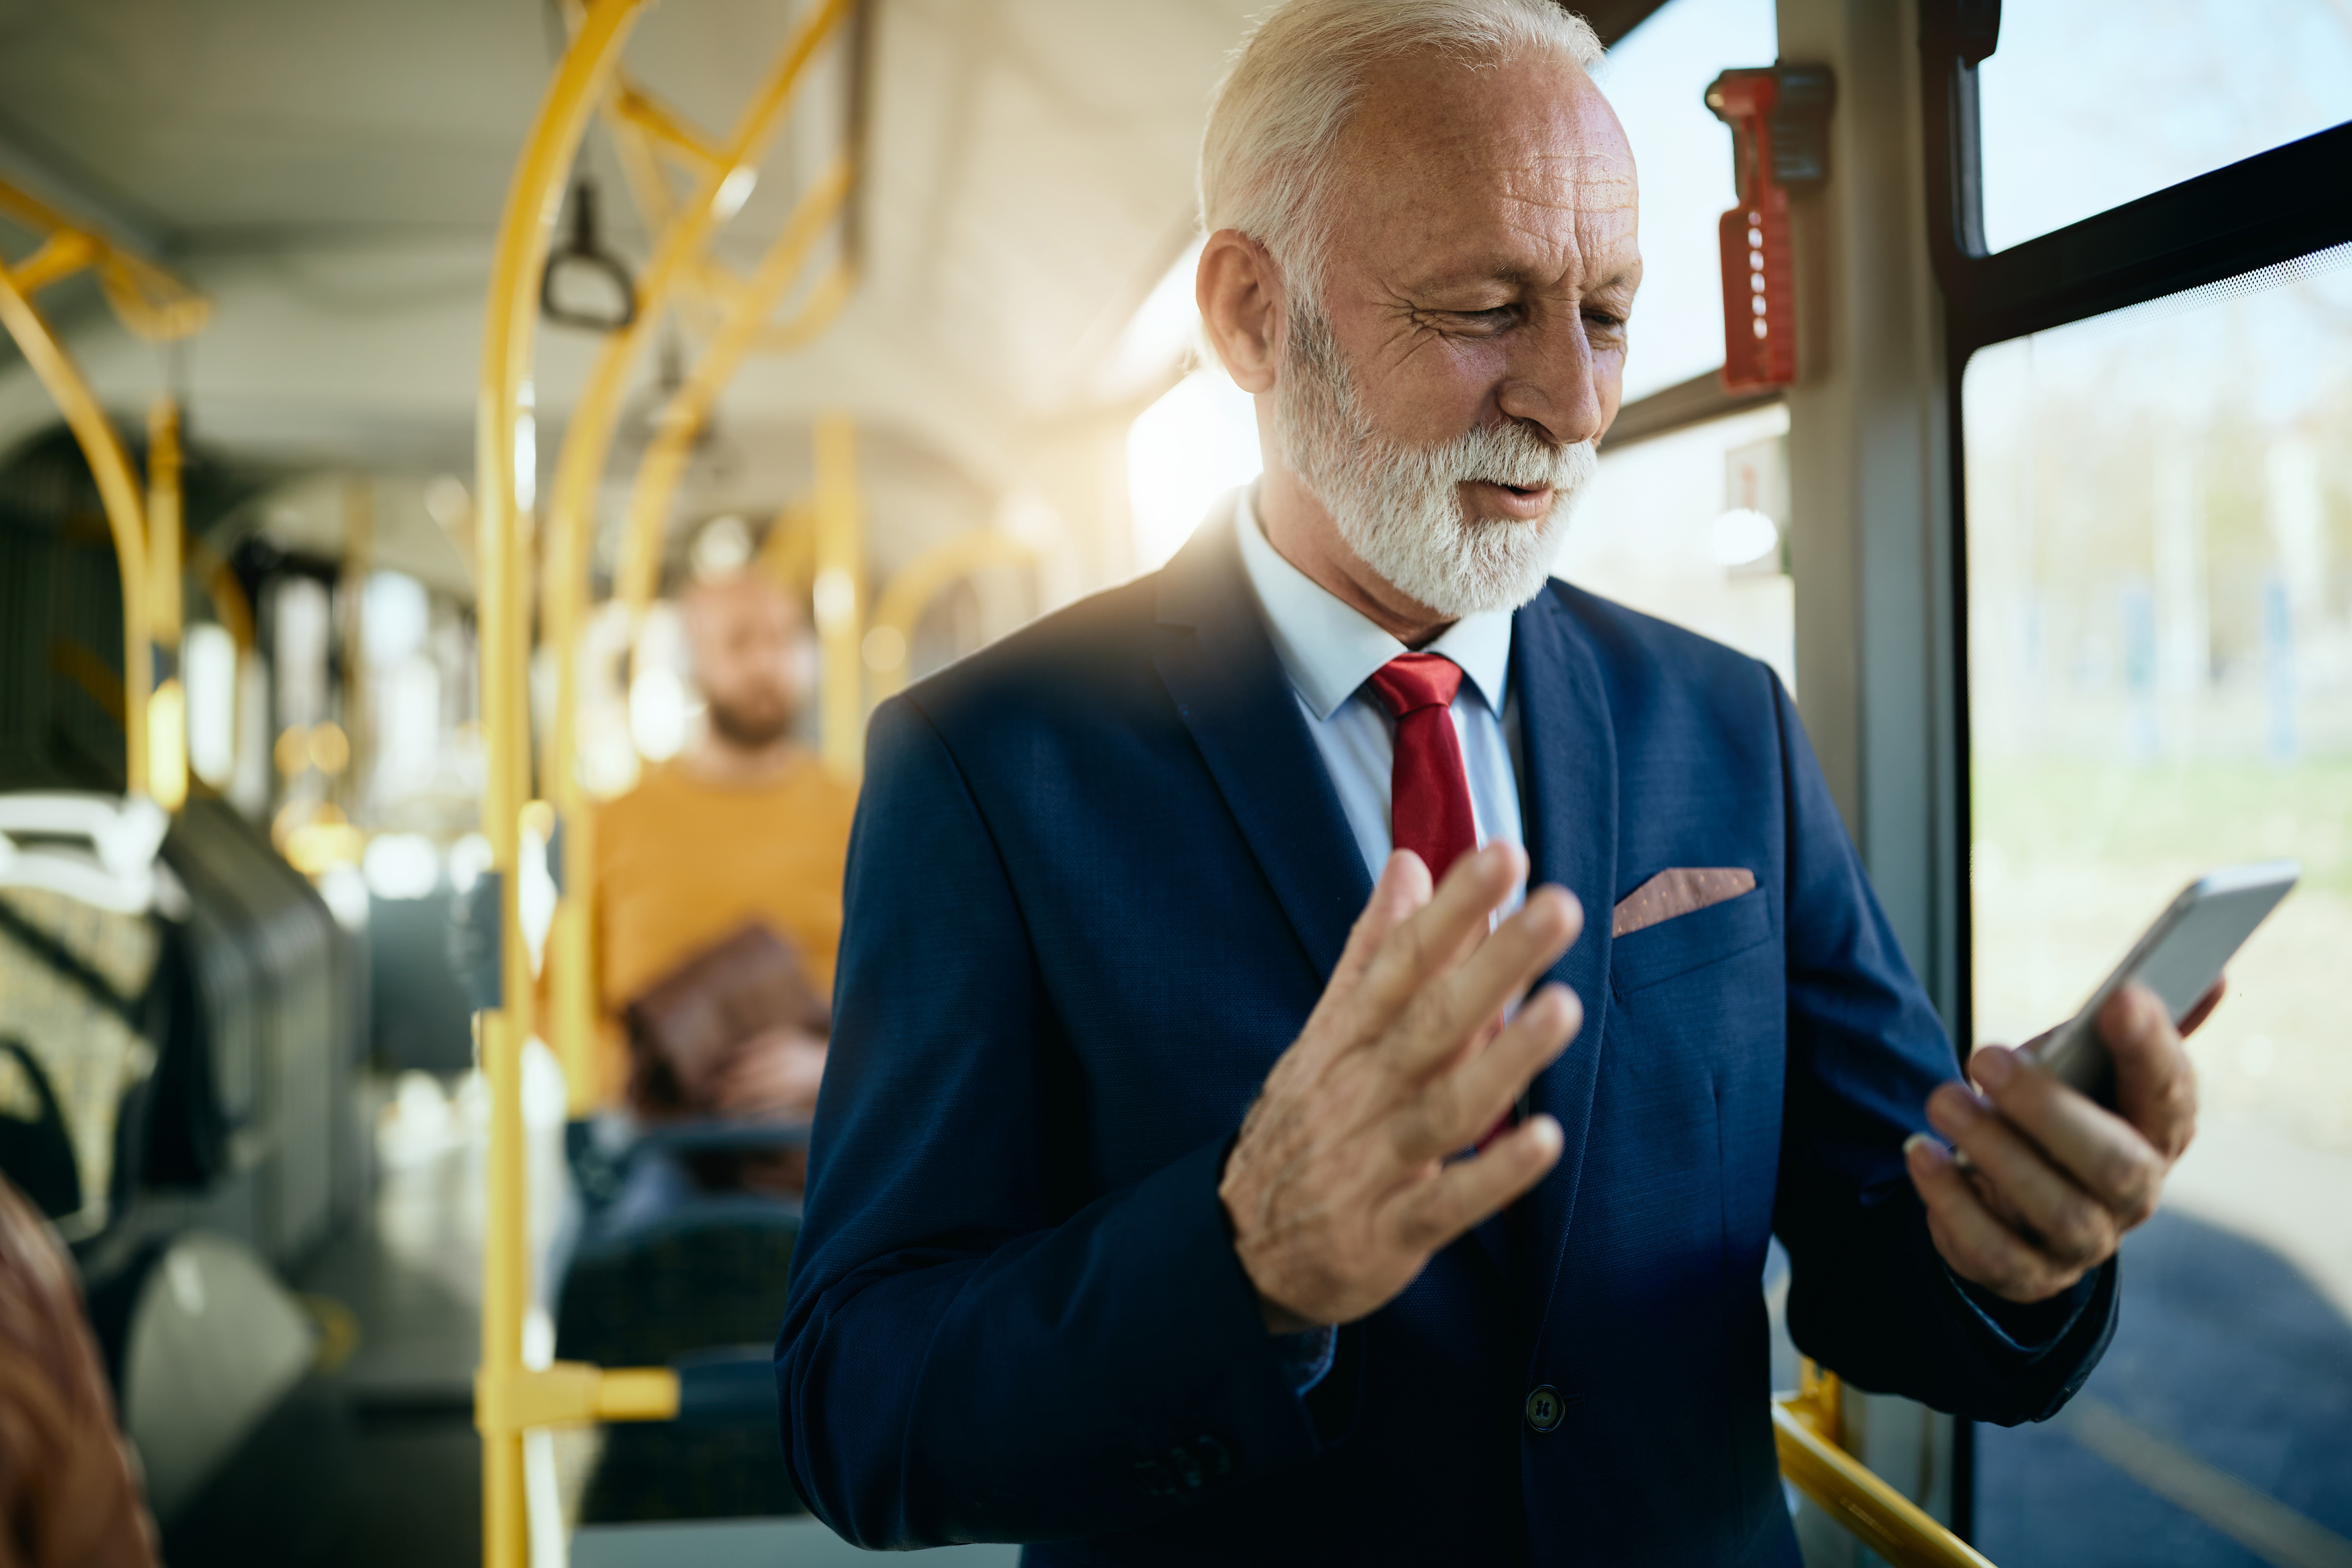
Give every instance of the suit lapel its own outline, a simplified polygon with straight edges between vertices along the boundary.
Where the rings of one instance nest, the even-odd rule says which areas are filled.
[[[1372,884],[1242,568],[1230,510],[1206,521],[1160,575],[1156,616],[1164,632],[1153,662],[1244,837],[1319,976],[1328,982]],[[1571,987],[1586,1007],[1585,1026],[1561,1059],[1535,1081],[1533,1104],[1559,1121],[1566,1141],[1560,1163],[1531,1196],[1524,1239],[1528,1283],[1540,1289],[1547,1321],[1578,1193],[1602,1042],[1617,835],[1616,765],[1612,719],[1596,665],[1566,609],[1549,589],[1514,617],[1512,667],[1521,721],[1526,824],[1533,882],[1563,884],[1583,903],[1587,929],[1549,976]],[[1492,1223],[1475,1232],[1481,1248],[1509,1276],[1506,1229]]]
[[[1539,1351],[1579,1193],[1603,1042],[1618,826],[1617,773],[1613,722],[1597,666],[1580,631],[1555,592],[1548,588],[1514,617],[1513,670],[1519,703],[1531,882],[1563,885],[1581,900],[1584,931],[1547,977],[1573,989],[1586,1011],[1583,1026],[1559,1059],[1535,1080],[1531,1096],[1535,1108],[1557,1118],[1565,1143],[1559,1163],[1530,1196],[1530,1222],[1523,1230],[1528,1279],[1543,1307],[1536,1349]]]
[[[1369,873],[1262,618],[1242,564],[1231,508],[1208,519],[1159,576],[1157,618],[1164,631],[1153,661],[1241,832],[1318,973],[1328,982],[1372,886]]]

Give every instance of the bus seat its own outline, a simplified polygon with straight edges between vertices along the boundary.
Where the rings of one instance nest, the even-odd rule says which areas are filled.
[[[678,1358],[672,1365],[679,1378],[678,1424],[688,1426],[749,1425],[772,1433],[781,1415],[772,1342],[762,1341],[755,1343],[712,1348]]]
[[[89,1292],[90,1317],[115,1384],[122,1426],[141,1454],[151,1510],[166,1530],[255,1427],[299,1382],[314,1355],[311,1322],[255,1251],[236,1238],[205,1230],[155,1237]]]
[[[64,1114],[41,1064],[19,1040],[0,1037],[0,1176],[5,1176],[50,1221],[73,1214],[84,1206],[79,1170]]]
[[[457,917],[456,896],[444,886],[415,898],[371,898],[368,930],[371,1049],[379,1067],[388,1072],[416,1070],[445,1077],[465,1073],[473,1065],[471,1015],[475,1008],[454,967],[450,930]]]
[[[162,923],[147,913],[100,908],[50,888],[18,885],[0,889],[0,1032],[9,1042],[0,1066],[1,1167],[36,1200],[70,1242],[84,1240],[104,1229],[140,1179],[142,1105],[155,1058],[145,1030],[143,994],[159,965]]]
[[[357,1022],[349,941],[311,889],[251,826],[217,800],[197,800],[141,844],[135,867],[107,850],[108,814],[129,820],[138,802],[58,794],[7,797],[8,885],[0,888],[0,1166],[32,1194],[72,1244],[121,1424],[142,1455],[152,1510],[167,1530],[299,1379],[313,1354],[309,1321],[271,1270],[290,1266],[366,1194],[352,1182],[351,1144],[365,1136],[352,1092]]]
[[[289,1265],[323,1240],[336,1219],[355,1213],[368,1187],[367,1129],[356,1105],[359,978],[350,942],[307,880],[278,857],[262,834],[218,799],[192,799],[175,819],[105,795],[30,792],[0,796],[9,837],[0,884],[0,1033],[17,1041],[26,1061],[8,1060],[37,1123],[41,1093],[51,1094],[73,1150],[79,1204],[56,1219],[69,1241],[88,1242],[152,1187],[199,1222],[247,1238],[275,1262]],[[116,839],[144,823],[131,862]]]
[[[182,1058],[156,1108],[157,1175],[189,1184],[214,1183],[224,1208],[207,1221],[250,1239],[265,1257],[284,1267],[309,1253],[364,1202],[371,1167],[369,1134],[355,1095],[362,1041],[364,952],[333,920],[314,889],[274,850],[263,834],[220,800],[190,800],[163,845],[163,856],[189,894],[184,931],[188,989],[171,1009],[174,1028],[163,1054]]]
[[[688,1163],[700,1154],[806,1146],[807,1123],[694,1122],[640,1131],[610,1118],[567,1128],[567,1150],[582,1209],[572,1239],[554,1263],[556,1355],[606,1366],[675,1364],[680,1373],[681,1405],[677,1421],[610,1426],[581,1504],[583,1523],[773,1516],[803,1512],[777,1454],[770,1346],[781,1322],[801,1208],[795,1199],[741,1192],[700,1190]],[[744,1370],[756,1358],[756,1379]]]

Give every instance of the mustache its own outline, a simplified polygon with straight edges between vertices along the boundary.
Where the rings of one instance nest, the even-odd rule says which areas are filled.
[[[1430,478],[1454,483],[1481,482],[1521,489],[1549,489],[1562,495],[1573,495],[1595,471],[1598,458],[1591,441],[1561,445],[1526,423],[1516,420],[1471,429],[1459,437],[1425,451]]]

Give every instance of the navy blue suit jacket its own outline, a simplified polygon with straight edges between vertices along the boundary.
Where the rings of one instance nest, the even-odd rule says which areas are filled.
[[[1768,1324],[1759,1276],[1774,1232],[1793,1258],[1790,1322],[1800,1345],[1854,1383],[2000,1423],[2046,1415],[2081,1383],[2111,1330],[2112,1265],[2021,1344],[1960,1293],[1933,1250],[1898,1151],[1955,1056],[1876,904],[1783,689],[1757,661],[1557,582],[1516,616],[1511,666],[1525,738],[1521,787],[1534,875],[1580,897],[1588,924],[1553,973],[1584,1000],[1583,1030],[1532,1090],[1566,1132],[1558,1167],[1506,1216],[1441,1252],[1396,1301],[1340,1332],[1333,1371],[1302,1398],[1234,1254],[1216,1189],[1224,1153],[1267,1071],[1304,1024],[1370,884],[1242,571],[1232,527],[1209,524],[1165,570],[1080,603],[942,672],[877,710],[851,855],[830,1061],[817,1113],[804,1226],[777,1359],[788,1463],[803,1496],[844,1537],[874,1548],[992,1540],[1030,1542],[1033,1563],[1794,1563],[1768,1414]],[[1612,940],[1608,911],[1651,876],[1672,867],[1747,867],[1753,892]],[[1567,1413],[1547,1432],[1522,1418],[1534,1387],[1556,1388]]]

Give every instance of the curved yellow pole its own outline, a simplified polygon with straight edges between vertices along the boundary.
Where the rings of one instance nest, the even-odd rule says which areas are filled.
[[[783,230],[748,284],[726,303],[724,320],[687,380],[660,414],[656,434],[641,462],[629,500],[614,595],[628,606],[633,623],[640,621],[658,585],[661,550],[670,504],[696,438],[707,420],[711,406],[755,344],[767,320],[798,277],[810,249],[838,216],[851,189],[855,173],[845,156],[803,195]]]
[[[256,629],[250,603],[229,562],[201,539],[192,542],[189,566],[204,587],[216,620],[230,636],[240,657],[250,655],[256,650]]]
[[[638,283],[637,314],[631,327],[607,336],[571,414],[549,496],[543,633],[558,655],[557,715],[549,742],[547,786],[564,826],[562,890],[550,931],[546,963],[552,1037],[565,1071],[568,1106],[577,1115],[601,1103],[593,971],[594,868],[593,814],[576,773],[580,638],[586,624],[593,506],[630,373],[655,322],[674,300],[705,283],[709,238],[747,195],[754,163],[780,126],[794,88],[821,45],[858,0],[825,0],[803,19],[724,145],[713,143],[688,131],[658,104],[614,78],[602,95],[634,192],[658,204],[643,210],[661,239]],[[674,209],[650,155],[656,143],[699,176],[696,193]]]
[[[779,585],[789,591],[806,592],[816,574],[814,507],[804,501],[784,506],[772,521],[755,565]]]
[[[855,780],[862,771],[865,709],[861,661],[865,596],[862,514],[856,474],[855,426],[847,416],[834,412],[818,419],[814,433],[814,556],[816,568],[812,593],[820,651],[820,755],[824,767],[840,780]]]
[[[1842,1390],[1840,1380],[1806,1359],[1801,1364],[1801,1387],[1796,1396],[1773,1402],[1772,1409],[1777,1451],[1783,1476],[1863,1542],[1898,1568],[1994,1568],[1988,1560],[1841,1447]]]
[[[591,518],[594,490],[602,477],[628,373],[690,261],[700,257],[716,225],[731,215],[748,191],[756,159],[779,128],[797,80],[831,29],[853,8],[856,0],[825,0],[807,16],[723,147],[714,151],[711,165],[674,223],[663,231],[654,256],[637,281],[639,310],[632,326],[606,336],[579,400],[572,411],[549,499],[549,524],[557,532],[584,531]],[[562,595],[572,586],[569,582],[551,584],[551,595]]]
[[[855,0],[825,0],[807,16],[723,148],[718,149],[696,192],[661,237],[653,258],[638,280],[638,311],[632,326],[606,336],[570,419],[549,500],[549,526],[558,533],[584,531],[589,523],[629,372],[675,287],[702,254],[714,227],[739,206],[755,174],[754,162],[780,127],[793,87],[830,30],[854,7]],[[572,592],[572,583],[550,583],[554,596]],[[584,551],[574,546],[574,557],[584,564]]]
[[[17,273],[0,266],[0,325],[5,325],[71,430],[96,480],[118,559],[123,605],[124,720],[127,791],[144,794],[149,791],[149,700],[152,671],[148,613],[150,595],[145,514],[138,483],[118,433],[18,278],[54,248],[37,253]]]
[[[878,703],[903,689],[907,679],[908,659],[914,629],[924,611],[942,590],[983,567],[995,564],[1029,564],[1038,558],[1034,547],[995,527],[982,527],[957,535],[926,551],[900,570],[879,595],[865,647],[865,661],[873,674],[874,700]]]
[[[522,1368],[522,1326],[528,1300],[524,1131],[520,1102],[522,1049],[530,1032],[532,981],[519,912],[520,814],[530,791],[527,690],[528,617],[522,612],[526,584],[517,458],[532,355],[538,287],[567,174],[585,129],[644,0],[594,0],[554,74],[525,143],[506,199],[488,293],[478,408],[477,525],[482,719],[488,759],[482,820],[500,883],[499,1004],[478,1017],[478,1050],[492,1096],[477,1419],[483,1444],[485,1562],[491,1568],[522,1568],[528,1549],[522,1454],[522,1417],[532,1412],[535,1383]]]
[[[166,811],[176,813],[185,802],[188,783],[185,685],[178,668],[184,618],[183,551],[184,503],[179,410],[174,400],[165,396],[151,407],[149,418],[147,520],[148,545],[148,631],[159,676],[148,705],[148,771],[150,794]]]
[[[119,435],[32,298],[41,288],[92,268],[114,312],[127,328],[150,342],[173,341],[200,330],[209,316],[209,302],[164,271],[89,231],[32,195],[0,180],[0,213],[47,237],[39,248],[12,268],[0,261],[0,322],[15,339],[71,430],[97,482],[117,555],[123,605],[126,791],[148,794],[175,811],[185,794],[184,709],[175,668],[167,668],[159,703],[152,689],[159,653],[175,665],[180,617],[180,497],[177,413],[168,401],[158,405],[150,430],[155,522],[152,526]]]
[[[773,353],[790,353],[808,343],[831,325],[856,289],[857,277],[855,266],[845,258],[837,261],[811,290],[801,308],[790,320],[765,327],[752,345],[761,352]]]
[[[43,250],[14,269],[17,288],[28,297],[51,281],[86,268],[94,268],[110,307],[127,329],[148,342],[172,342],[200,331],[209,318],[210,302],[162,268],[108,242],[26,192],[0,180],[0,211],[30,228],[52,237]]]

